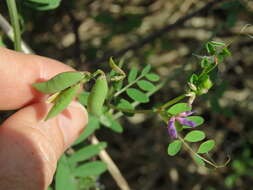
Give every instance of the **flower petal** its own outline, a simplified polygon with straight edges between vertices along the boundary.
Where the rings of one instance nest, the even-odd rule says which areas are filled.
[[[195,112],[193,111],[186,111],[184,112],[180,113],[179,112],[178,117],[186,117],[191,115]]]
[[[196,125],[196,123],[186,118],[178,117],[176,117],[176,120],[179,121],[180,124],[183,125],[190,126],[191,127],[195,127]]]
[[[175,118],[173,117],[172,116],[168,123],[168,132],[170,137],[174,139],[177,138],[177,132],[175,126]]]

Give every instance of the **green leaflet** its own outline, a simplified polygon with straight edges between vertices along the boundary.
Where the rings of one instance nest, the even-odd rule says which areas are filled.
[[[188,111],[192,110],[191,109],[188,105],[187,103],[178,103],[174,105],[167,110],[167,112],[173,115],[176,115],[182,112]]]
[[[177,154],[180,150],[182,146],[182,142],[180,140],[177,140],[173,141],[173,142],[169,144],[167,151],[170,156],[173,156]]]
[[[46,94],[56,93],[56,92],[64,90],[69,87],[81,81],[85,76],[82,72],[64,72],[55,76],[49,80],[44,82],[36,83],[33,84],[33,88],[34,86],[37,90]]]
[[[207,153],[211,150],[212,150],[215,145],[215,141],[213,140],[209,140],[204,142],[200,145],[200,146],[197,152],[198,153]]]
[[[58,163],[57,169],[55,177],[55,190],[61,190],[65,189],[70,190],[77,190],[78,188],[77,180],[74,177],[72,171],[68,162],[67,156],[64,154],[61,158],[59,162]]]
[[[73,172],[74,175],[78,177],[83,177],[94,176],[98,176],[105,172],[107,168],[106,164],[104,162],[98,161],[91,161],[93,162],[89,162],[85,164],[83,164],[75,169]]]
[[[66,89],[59,94],[54,105],[49,112],[45,119],[46,120],[50,119],[50,118],[54,117],[64,110],[70,103],[76,94],[79,89],[80,89],[80,84],[73,86],[67,89]]]
[[[97,116],[99,116],[102,114],[102,110],[104,102],[107,96],[108,90],[108,86],[107,81],[105,75],[101,75],[96,81],[96,82],[92,88],[91,92],[90,93],[88,98],[88,102],[87,107],[89,112]]]

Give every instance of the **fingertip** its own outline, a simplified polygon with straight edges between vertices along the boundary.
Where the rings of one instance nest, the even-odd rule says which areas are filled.
[[[75,101],[73,101],[68,107],[65,111],[62,112],[58,117],[59,126],[62,132],[65,144],[65,148],[68,148],[79,136],[88,122],[88,114],[86,110],[79,102]]]

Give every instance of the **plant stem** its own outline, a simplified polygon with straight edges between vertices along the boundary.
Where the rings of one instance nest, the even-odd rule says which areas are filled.
[[[8,37],[11,41],[14,41],[14,33],[12,28],[8,21],[0,14],[0,27]],[[23,52],[28,54],[30,53],[34,53],[32,49],[21,39],[21,47]]]
[[[187,150],[189,150],[192,155],[194,155],[210,165],[217,169],[218,168],[220,168],[226,166],[227,164],[230,160],[230,158],[225,164],[221,165],[217,165],[214,163],[201,156],[197,153],[186,143],[182,137],[178,136],[179,139],[183,144]]]
[[[172,105],[185,98],[187,96],[184,94],[182,95],[177,97],[169,101],[159,108],[161,110],[163,110]]]
[[[119,91],[113,95],[115,96],[113,97],[116,97],[122,93],[126,90],[131,86],[133,85],[139,80],[145,76],[141,75],[138,77],[132,82],[127,85]]]
[[[139,110],[127,109],[119,108],[111,104],[108,105],[108,106],[113,109],[123,112],[134,113],[142,113],[146,114],[150,113],[154,113],[157,111],[149,109],[143,110],[145,109]]]
[[[163,80],[165,81],[160,82],[156,87],[155,89],[151,91],[146,93],[146,94],[148,97],[152,96],[152,95],[163,87],[167,82],[167,80]],[[113,119],[117,119],[120,118],[123,114],[121,111],[119,112],[117,112],[116,115],[115,113],[113,117],[115,118]],[[134,108],[140,104],[140,102],[134,101],[132,104],[132,105]]]
[[[16,0],[6,0],[9,12],[11,23],[13,27],[14,31],[14,47],[16,51],[22,51],[21,44],[21,32],[19,22],[19,18],[16,4]]]

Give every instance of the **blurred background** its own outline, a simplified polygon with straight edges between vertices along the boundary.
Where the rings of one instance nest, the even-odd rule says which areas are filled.
[[[196,55],[205,55],[204,44],[211,39],[227,43],[233,55],[218,68],[218,73],[214,76],[215,84],[208,94],[199,98],[194,104],[194,109],[207,120],[203,127],[210,138],[216,139],[216,150],[212,152],[212,156],[216,162],[223,163],[230,155],[231,161],[227,167],[215,170],[210,170],[196,165],[185,151],[174,157],[168,157],[167,152],[167,146],[170,140],[167,133],[166,127],[156,116],[139,114],[135,116],[121,119],[124,129],[122,134],[113,133],[107,129],[102,129],[97,132],[97,137],[101,140],[109,142],[107,151],[116,163],[132,189],[151,190],[231,190],[250,190],[253,179],[253,122],[252,118],[253,106],[253,24],[253,1],[247,0],[214,0],[210,1],[196,0],[86,0],[71,1],[63,0],[58,8],[54,10],[40,12],[21,6],[21,20],[23,33],[22,38],[37,54],[59,60],[80,70],[94,71],[100,68],[108,70],[107,60],[111,55],[117,60],[123,57],[125,61],[125,70],[135,67],[142,68],[147,64],[151,64],[154,71],[160,75],[162,79],[168,79],[167,84],[151,98],[149,105],[143,105],[144,108],[164,102],[183,93],[189,75],[199,67],[199,59]],[[118,189],[117,185],[107,172],[100,177],[99,181],[105,189],[111,190]],[[13,48],[12,43],[0,28],[0,45]],[[9,21],[7,9],[5,3],[0,3],[0,13]],[[1,113],[3,117],[7,113]]]

